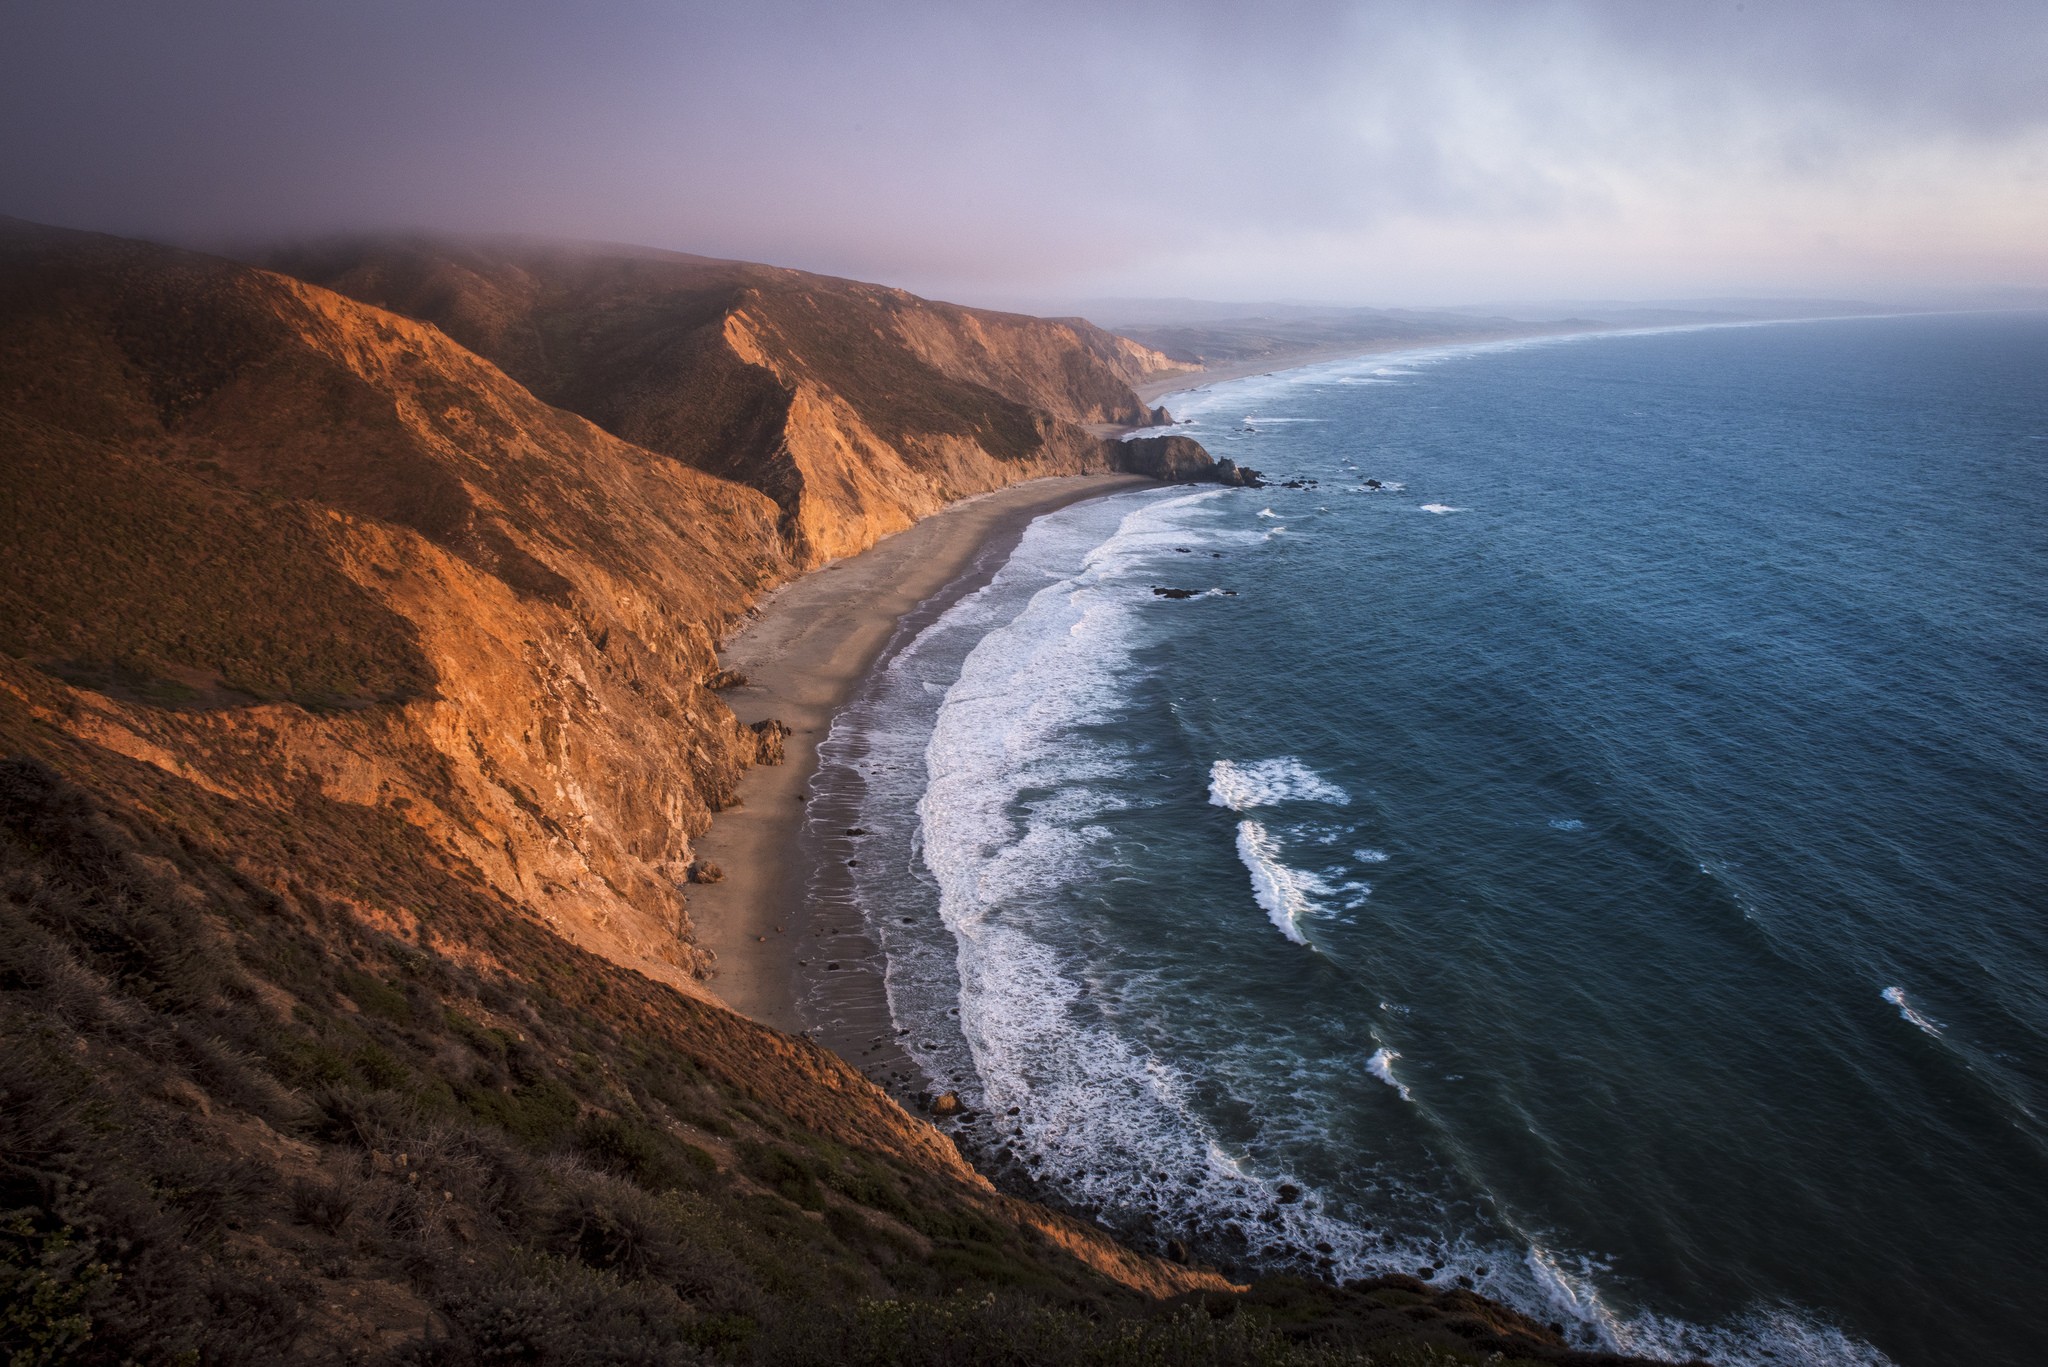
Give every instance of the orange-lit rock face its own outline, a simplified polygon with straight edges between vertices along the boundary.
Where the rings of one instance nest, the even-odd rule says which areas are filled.
[[[684,980],[693,964],[680,885],[691,843],[754,754],[758,741],[700,681],[715,670],[714,641],[761,588],[789,574],[769,498],[641,449],[545,404],[434,329],[269,273],[134,244],[19,230],[7,241],[8,393],[18,528],[10,528],[5,649],[83,678],[118,659],[137,686],[81,694],[76,723],[113,748],[184,770],[213,788],[287,805],[300,783],[347,802],[390,803],[535,915],[609,956]],[[356,697],[329,679],[325,657],[389,661]],[[180,707],[176,678],[219,678],[232,707]],[[95,499],[115,512],[64,526],[56,547],[38,510],[90,507]],[[103,577],[128,564],[90,596],[67,595],[66,555]],[[154,595],[143,622],[129,620],[137,593]],[[107,491],[146,489],[136,511]]]
[[[971,311],[847,281],[655,253],[363,244],[284,264],[432,321],[404,317],[287,276],[143,244],[15,224],[2,237],[6,361],[0,406],[16,458],[0,648],[86,687],[75,716],[102,744],[238,794],[289,807],[297,784],[349,803],[390,804],[515,903],[604,955],[685,982],[696,965],[682,888],[695,836],[730,796],[759,742],[701,682],[717,672],[714,646],[758,593],[805,566],[857,552],[957,498],[1039,475],[1106,469],[1109,450],[1078,424],[1145,420],[1128,382],[1174,363],[1087,325]]]
[[[277,258],[279,267],[365,300],[437,324],[546,398],[639,445],[760,490],[777,500],[791,556],[804,567],[860,550],[953,499],[1033,477],[1106,469],[1109,454],[1081,425],[1147,421],[1130,385],[1187,366],[1080,321],[1045,320],[937,304],[894,290],[767,267],[620,248],[511,246],[387,239],[296,251]]]

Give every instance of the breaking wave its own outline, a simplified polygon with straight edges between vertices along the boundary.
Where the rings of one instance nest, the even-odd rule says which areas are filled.
[[[1309,801],[1343,805],[1351,801],[1347,791],[1321,777],[1300,760],[1288,756],[1246,763],[1219,760],[1211,764],[1209,798],[1210,804],[1238,811],[1296,801]]]
[[[1881,993],[1882,999],[1896,1007],[1901,1018],[1930,1036],[1941,1038],[1944,1034],[1944,1027],[1918,1011],[1909,1001],[1903,988],[1898,986],[1888,986]]]
[[[1302,918],[1321,909],[1314,896],[1333,891],[1317,876],[1290,867],[1281,859],[1278,844],[1263,826],[1251,819],[1239,822],[1236,845],[1239,856],[1250,873],[1254,898],[1285,937],[1299,945],[1313,947],[1301,927]]]

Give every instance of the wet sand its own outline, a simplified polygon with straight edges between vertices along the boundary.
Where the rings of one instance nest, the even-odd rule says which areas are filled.
[[[1080,500],[1155,484],[1144,477],[1102,475],[1040,479],[962,501],[846,560],[834,562],[775,591],[758,604],[758,616],[721,648],[721,665],[745,673],[749,682],[722,695],[743,722],[777,717],[792,728],[783,765],[749,770],[739,787],[741,806],[722,812],[696,844],[696,857],[723,869],[723,882],[690,887],[690,912],[700,944],[718,955],[710,988],[732,1008],[760,1022],[795,1033],[805,1028],[797,1006],[804,976],[798,960],[811,958],[826,927],[805,913],[812,871],[806,866],[799,841],[821,742],[835,714],[888,645],[906,615],[932,616],[987,582],[1004,563],[1032,519]]]

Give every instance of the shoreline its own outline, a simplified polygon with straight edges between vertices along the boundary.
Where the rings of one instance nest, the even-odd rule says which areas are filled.
[[[776,589],[756,603],[757,615],[720,648],[720,665],[746,675],[749,682],[722,694],[734,713],[746,724],[774,717],[790,727],[782,765],[750,768],[739,783],[740,804],[716,815],[710,829],[694,843],[694,857],[724,870],[721,882],[689,885],[688,898],[698,944],[716,955],[709,991],[738,1014],[792,1034],[804,1033],[799,942],[823,935],[807,903],[812,874],[801,843],[821,743],[836,715],[911,617],[933,617],[987,582],[1008,558],[1032,520],[1076,502],[1158,484],[1139,475],[1080,475],[1033,480],[958,501],[855,556],[827,564]],[[850,945],[844,957],[857,961],[867,957]]]

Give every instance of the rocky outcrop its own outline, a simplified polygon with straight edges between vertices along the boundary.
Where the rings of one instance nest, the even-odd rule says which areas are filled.
[[[770,718],[752,724],[751,728],[756,738],[756,752],[753,763],[763,766],[774,766],[784,763],[784,742],[792,732],[788,725],[777,719]]]
[[[1169,482],[1212,482],[1234,487],[1260,487],[1265,483],[1260,472],[1226,459],[1218,462],[1198,443],[1182,434],[1151,437],[1130,436],[1118,443],[1117,469]]]
[[[787,552],[800,567],[857,552],[952,500],[1028,478],[1108,470],[1111,456],[1084,426],[1152,422],[1132,385],[1191,367],[1079,320],[1048,320],[934,303],[897,290],[745,263],[605,245],[439,239],[360,239],[281,251],[268,264],[364,301],[435,324],[544,398],[633,443],[764,492],[776,501]]]
[[[1117,468],[1126,472],[1145,475],[1168,482],[1196,482],[1214,479],[1217,463],[1197,441],[1181,435],[1151,437],[1128,437],[1118,443]]]

